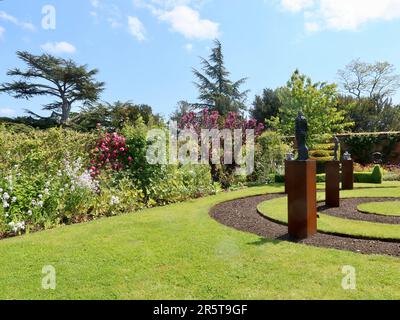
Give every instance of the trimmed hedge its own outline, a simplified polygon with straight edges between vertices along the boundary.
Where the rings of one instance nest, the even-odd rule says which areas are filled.
[[[355,182],[360,183],[382,184],[383,180],[383,172],[381,167],[379,166],[375,166],[372,172],[355,172],[354,174],[354,178]]]
[[[354,181],[357,183],[365,183],[378,184],[382,184],[383,180],[383,172],[382,168],[378,165],[376,166],[375,166],[372,172],[355,172],[354,175]],[[285,176],[280,174],[276,174],[275,177],[275,183],[285,183]],[[322,183],[326,181],[326,177],[325,174],[317,174],[316,178],[317,182],[318,183]]]
[[[280,174],[276,174],[275,177],[274,182],[277,183],[285,183],[285,176]],[[317,183],[321,183],[325,182],[326,178],[325,179],[325,174],[317,174],[316,177]]]
[[[313,150],[315,151],[310,151],[310,157],[321,158],[331,157],[330,156],[330,152],[326,150]]]

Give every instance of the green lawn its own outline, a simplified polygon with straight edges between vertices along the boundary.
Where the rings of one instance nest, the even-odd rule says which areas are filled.
[[[282,187],[258,187],[168,206],[96,221],[89,223],[64,227],[17,238],[0,241],[0,298],[7,299],[176,299],[383,299],[400,299],[400,259],[384,256],[369,256],[331,249],[318,248],[286,242],[266,240],[254,235],[240,232],[221,225],[209,217],[208,212],[211,207],[219,202],[246,196],[282,191]],[[55,266],[57,273],[57,289],[50,291],[41,289],[42,269],[46,265]],[[342,268],[347,265],[355,266],[357,273],[357,290],[347,291],[342,288]]]
[[[359,210],[365,213],[394,216],[400,216],[400,201],[389,201],[385,202],[373,202],[362,204],[358,206],[358,210]]]
[[[382,239],[400,239],[400,225],[376,223],[372,222],[351,220],[341,218],[321,213],[318,222],[318,230],[324,232],[346,235],[354,235],[364,237]],[[285,197],[262,202],[258,207],[258,210],[268,217],[280,222],[287,223],[287,198]],[[363,188],[350,191],[341,191],[341,198],[347,198],[362,197],[366,198],[371,197],[400,197],[400,188],[384,187],[374,189],[365,189]],[[318,201],[323,201],[325,198],[325,193],[320,191],[317,195]]]

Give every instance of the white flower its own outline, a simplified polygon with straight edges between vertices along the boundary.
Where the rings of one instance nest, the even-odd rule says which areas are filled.
[[[0,193],[4,192],[3,191],[2,187],[1,189],[0,187]]]
[[[110,204],[113,205],[118,205],[120,203],[120,199],[116,196],[112,196],[111,199]]]
[[[11,198],[10,197],[8,193],[6,191],[3,195],[3,200],[7,200]]]
[[[11,222],[8,224],[9,226],[15,233],[21,230],[24,230],[25,228],[25,222],[23,221],[21,222],[14,223],[16,222]]]
[[[36,204],[36,200],[32,200],[31,203],[34,207]]]
[[[41,195],[40,193],[38,196],[39,199],[42,199],[43,197],[42,193]]]
[[[9,214],[8,215],[7,213],[3,215],[7,218],[9,217]]]
[[[3,201],[3,208],[9,208],[10,206],[8,202],[7,201]]]
[[[44,188],[44,193],[47,195],[49,195],[49,190],[47,187],[45,190]]]
[[[32,215],[32,210],[28,210],[27,214],[30,216]]]
[[[75,186],[73,184],[70,189],[71,191],[75,191]]]
[[[12,197],[11,202],[14,203],[17,201],[17,197],[13,196],[15,197]]]
[[[44,203],[43,201],[39,201],[37,204],[39,207],[43,207]]]
[[[60,170],[57,171],[57,176],[61,177],[62,175],[62,171]]]

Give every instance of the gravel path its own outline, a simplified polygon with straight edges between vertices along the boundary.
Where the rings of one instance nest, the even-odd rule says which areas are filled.
[[[294,242],[317,247],[332,248],[366,254],[380,254],[400,257],[400,242],[395,242],[372,240],[359,239],[325,234],[319,233],[309,239],[301,240],[297,240],[291,239],[286,226],[273,222],[262,216],[257,211],[257,205],[261,202],[283,196],[282,194],[272,194],[235,200],[219,204],[210,210],[210,216],[222,224],[240,231],[252,233],[264,238],[275,240],[287,241]]]
[[[390,224],[400,224],[400,216],[389,216],[374,214],[369,214],[360,212],[357,208],[360,204],[364,203],[375,202],[398,201],[400,206],[399,198],[356,198],[352,199],[341,199],[341,204],[340,208],[329,208],[324,205],[324,203],[319,203],[318,211],[327,214],[335,216],[342,218],[353,220],[357,220]]]

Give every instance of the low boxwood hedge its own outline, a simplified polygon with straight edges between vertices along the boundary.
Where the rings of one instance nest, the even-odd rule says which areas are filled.
[[[382,168],[378,165],[376,166],[375,166],[372,172],[354,172],[354,181],[357,183],[361,183],[382,184],[383,182],[383,172]],[[281,174],[276,174],[275,177],[275,183],[285,183],[285,176]],[[326,177],[324,173],[320,174],[317,174],[316,178],[317,182],[318,183],[322,183],[326,181]]]
[[[381,167],[377,165],[378,166],[375,166],[372,172],[355,172],[354,175],[354,181],[358,183],[365,183],[382,184],[383,180],[383,171]]]

